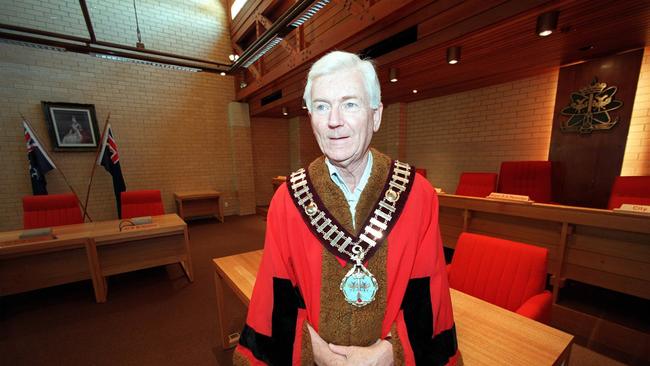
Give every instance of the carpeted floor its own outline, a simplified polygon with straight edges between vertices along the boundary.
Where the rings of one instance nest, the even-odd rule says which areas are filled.
[[[173,365],[230,365],[231,351],[222,351],[218,338],[217,317],[212,258],[258,249],[263,247],[265,222],[261,216],[229,216],[223,225],[213,220],[201,220],[190,223],[190,242],[195,274],[195,283],[189,284],[178,264],[109,277],[108,283],[108,302],[96,305],[90,281],[61,286],[0,298],[0,365],[121,365],[156,366]],[[574,347],[569,365],[590,365],[617,366],[621,364],[585,348]],[[233,295],[226,298],[226,306],[241,311],[225,321],[228,326],[243,322],[244,308]]]

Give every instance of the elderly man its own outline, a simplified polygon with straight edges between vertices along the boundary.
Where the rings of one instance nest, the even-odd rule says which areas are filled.
[[[457,344],[439,229],[437,196],[429,183],[406,163],[395,161],[369,147],[373,134],[380,126],[383,107],[380,101],[380,87],[373,64],[350,53],[333,51],[317,61],[310,70],[304,94],[316,140],[324,155],[291,175],[290,179],[276,191],[269,209],[264,253],[250,305],[246,323],[234,356],[235,364],[306,365],[435,365],[456,364]]]

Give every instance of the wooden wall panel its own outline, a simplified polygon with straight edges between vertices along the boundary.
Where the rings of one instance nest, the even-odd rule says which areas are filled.
[[[620,174],[642,57],[644,51],[639,50],[598,59],[560,69],[557,91],[549,160],[554,162],[555,175],[553,184],[554,200],[563,204],[587,207],[606,208],[614,179]],[[561,111],[569,104],[571,94],[591,84],[595,77],[599,82],[619,88],[613,98],[623,102],[622,107],[609,113],[612,119],[618,118],[618,123],[609,130],[595,131],[588,133],[566,132],[561,130],[561,124],[570,118],[562,115]]]

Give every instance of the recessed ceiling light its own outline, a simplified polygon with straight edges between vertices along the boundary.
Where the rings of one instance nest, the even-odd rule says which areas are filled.
[[[461,53],[461,47],[459,46],[453,46],[455,47],[451,47],[447,48],[447,62],[450,64],[456,64],[460,61]]]
[[[557,26],[559,15],[559,11],[553,11],[540,14],[537,19],[536,29],[536,33],[540,36],[544,37],[548,36],[553,33]]]
[[[394,83],[398,81],[397,69],[395,68],[390,68],[389,73],[389,78],[390,82]]]
[[[413,94],[417,94],[418,92],[418,90],[417,89],[413,89],[412,92]]]

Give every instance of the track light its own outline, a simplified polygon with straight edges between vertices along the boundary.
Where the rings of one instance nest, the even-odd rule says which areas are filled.
[[[282,107],[282,113],[285,117],[286,116],[288,115],[288,111],[287,107]]]
[[[461,47],[459,46],[453,46],[455,47],[451,47],[447,48],[447,62],[450,64],[456,64],[460,62],[461,52]]]
[[[274,47],[281,42],[283,38],[277,35],[272,38],[256,53],[245,62],[244,63],[242,67],[247,68],[255,62]]]
[[[389,71],[389,78],[390,82],[394,83],[398,81],[398,76],[397,69],[391,67]]]
[[[550,12],[544,13],[538,16],[537,18],[536,33],[540,36],[544,37],[550,35],[557,27],[558,20],[559,16],[559,11],[552,11]]]
[[[297,27],[301,25],[316,14],[320,10],[328,4],[332,0],[321,0],[316,2],[313,6],[308,9],[299,17],[291,23],[291,27]]]

